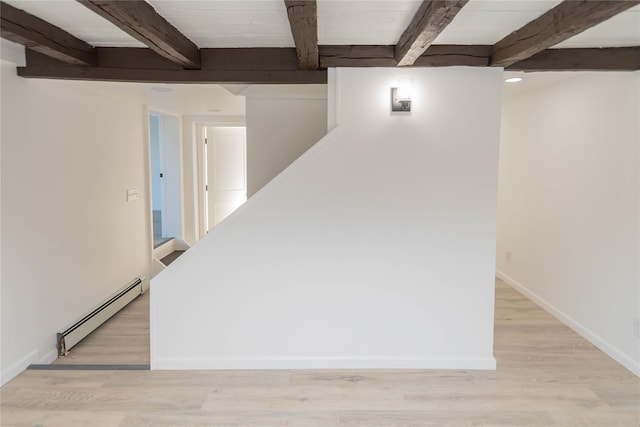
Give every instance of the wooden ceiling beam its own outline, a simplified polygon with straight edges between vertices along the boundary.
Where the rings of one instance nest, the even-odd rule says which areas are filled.
[[[320,63],[321,68],[342,67],[394,67],[397,65],[394,54],[394,46],[382,45],[328,45],[319,47]]]
[[[296,50],[292,48],[252,48],[202,49],[202,68],[198,70],[186,70],[147,48],[106,48],[97,47],[98,66],[94,67],[70,65],[33,50],[26,49],[26,66],[18,69],[19,76],[34,78],[162,83],[200,83],[285,84],[326,83],[327,75],[326,70],[303,71],[298,69]],[[591,49],[549,49],[507,68],[516,71],[579,71],[594,70],[605,71],[640,70],[640,46],[636,47]],[[319,46],[322,67],[368,67],[393,66],[395,62],[393,46]],[[433,45],[414,62],[414,67],[462,66],[488,66],[492,46],[478,45]]]
[[[198,69],[200,65],[200,53],[198,47],[164,18],[156,12],[150,4],[143,0],[76,0],[91,10],[109,21],[159,54],[177,64],[189,69]]]
[[[3,2],[0,2],[0,33],[1,37],[66,63],[77,65],[96,65],[96,51],[92,46],[67,32],[37,17]]]
[[[515,71],[635,71],[640,70],[640,47],[600,48],[548,49],[522,61],[515,63],[505,69]]]
[[[97,47],[98,67],[83,67],[71,66],[31,50],[26,49],[26,59],[27,67],[18,67],[18,75],[31,78],[84,80],[160,83],[226,83],[249,84],[322,84],[327,82],[327,70],[302,71],[298,67],[295,48],[250,48],[202,49],[202,68],[197,70],[186,70],[147,48],[119,48]]]
[[[453,19],[469,0],[424,0],[410,24],[401,36],[395,47],[395,59],[398,66],[408,66],[413,64],[429,47],[436,38]]]
[[[327,70],[305,71],[298,70],[292,71],[250,70],[246,71],[236,70],[178,70],[156,69],[131,69],[96,67],[66,67],[44,66],[17,67],[17,74],[22,77],[52,79],[104,81],[126,82],[165,83],[182,83],[203,84],[207,83],[248,84],[327,84]]]
[[[465,66],[488,66],[491,49],[491,46],[483,45],[431,45],[424,54],[417,58],[413,65],[419,67]]]
[[[350,45],[342,46],[333,45],[329,46],[320,46],[320,63],[322,68],[337,67],[393,67],[397,65],[394,54],[394,46],[368,46]],[[488,66],[492,46],[482,45],[431,45],[423,54],[414,61],[413,66],[420,67],[455,66]]]
[[[510,34],[494,45],[492,55],[491,65],[507,67],[518,62],[526,59],[614,16],[640,3],[640,0],[565,0],[538,18]]]
[[[296,48],[299,67],[302,70],[315,70],[319,68],[319,57],[317,27],[317,7],[316,0],[284,0],[292,34]]]

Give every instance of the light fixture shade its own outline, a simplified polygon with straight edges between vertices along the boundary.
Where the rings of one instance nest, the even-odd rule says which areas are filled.
[[[391,90],[391,112],[411,112],[411,102],[410,91],[405,87],[392,87]]]

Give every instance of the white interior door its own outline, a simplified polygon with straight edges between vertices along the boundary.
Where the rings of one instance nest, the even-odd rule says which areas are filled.
[[[207,168],[208,230],[210,230],[246,201],[246,127],[207,127]]]

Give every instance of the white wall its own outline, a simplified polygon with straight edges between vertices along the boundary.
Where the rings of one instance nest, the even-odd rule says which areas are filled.
[[[146,121],[141,98],[130,94],[126,85],[22,79],[15,75],[15,64],[2,61],[1,174],[2,284],[1,320],[2,338],[1,382],[5,383],[31,363],[47,362],[58,356],[55,349],[56,333],[83,313],[137,276],[149,274],[150,250],[150,226],[146,203],[147,163]],[[141,200],[126,202],[127,189],[141,189]]]
[[[247,196],[251,196],[323,137],[327,131],[327,98],[325,85],[253,85],[242,92],[246,99],[247,153]]]
[[[499,275],[555,315],[636,374],[640,374],[640,341],[633,334],[633,320],[640,317],[639,222],[640,72],[628,73],[566,73],[560,80],[553,75],[532,74],[527,76],[516,94],[505,99],[502,130],[497,263]],[[507,261],[507,252],[511,252],[511,260]]]
[[[278,176],[189,251],[152,281],[151,304],[152,369],[245,368],[494,368],[493,339],[496,192],[502,71],[498,69],[447,68],[441,69],[341,69],[335,82],[340,101],[340,126]],[[399,76],[413,79],[414,109],[411,114],[390,114],[390,87]]]
[[[139,274],[150,277],[151,243],[151,204],[146,195],[149,182],[148,118],[144,108],[183,116],[188,126],[182,129],[185,147],[177,147],[170,155],[179,162],[180,150],[186,149],[182,171],[183,195],[177,214],[185,219],[181,225],[174,222],[174,229],[183,229],[190,239],[197,240],[198,218],[194,133],[195,123],[244,122],[245,103],[243,96],[235,96],[219,85],[164,85],[150,84],[70,82],[16,78],[15,65],[24,65],[24,47],[1,39],[2,75],[2,148],[0,153],[2,193],[0,265],[5,266],[0,273],[2,303],[0,351],[1,383],[6,382],[31,363],[51,361],[55,356],[55,332]],[[141,200],[126,203],[126,189],[141,189]],[[180,122],[170,123],[174,134],[180,133]]]

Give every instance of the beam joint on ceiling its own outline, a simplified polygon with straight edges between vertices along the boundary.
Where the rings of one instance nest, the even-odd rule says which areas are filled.
[[[319,57],[317,27],[317,7],[316,0],[284,0],[292,34],[296,48],[299,68],[302,70],[315,70],[319,68]]]
[[[77,1],[115,25],[122,30],[147,46],[158,54],[187,69],[200,69],[200,52],[197,46],[164,18],[160,15],[156,11],[150,4],[143,0],[77,0]]]
[[[505,37],[494,45],[492,53],[491,65],[507,67],[518,62],[522,61],[596,25],[640,3],[640,0],[565,0],[552,9]]]
[[[62,29],[24,11],[0,1],[0,33],[3,38],[22,45],[28,48],[69,64],[87,66],[97,65],[96,51],[91,45],[79,39]]]
[[[429,47],[438,36],[449,24],[469,0],[424,0],[411,22],[398,41],[395,48],[395,59],[398,66],[408,66],[413,64]]]

